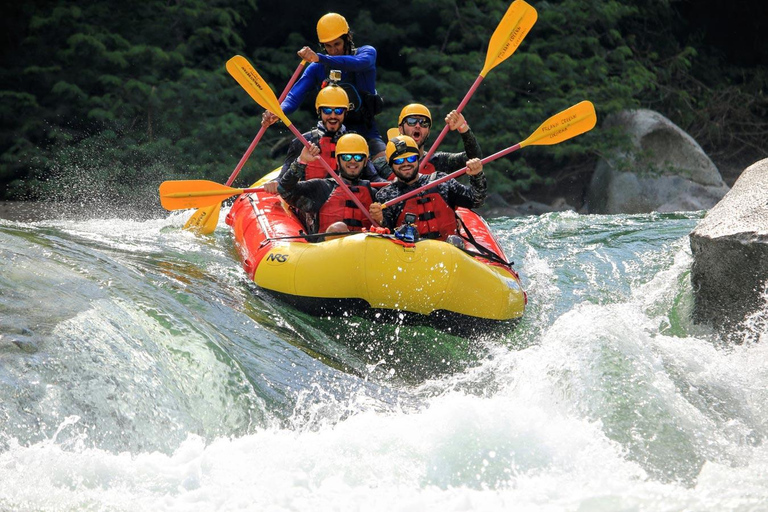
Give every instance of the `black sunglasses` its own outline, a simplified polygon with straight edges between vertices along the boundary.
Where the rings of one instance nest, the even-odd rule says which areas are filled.
[[[418,124],[422,127],[427,128],[431,128],[431,121],[427,119],[424,119],[412,117],[407,117],[404,119],[404,123],[412,127]]]
[[[334,107],[336,108],[328,107],[321,107],[320,110],[323,114],[328,115],[334,113],[337,115],[341,115],[348,109],[341,107]]]
[[[392,162],[396,165],[400,165],[407,161],[409,163],[415,163],[418,159],[418,155],[414,154],[406,157],[401,157],[393,159]]]
[[[343,161],[348,162],[354,159],[357,162],[362,162],[366,157],[365,155],[361,154],[342,154],[338,157]]]

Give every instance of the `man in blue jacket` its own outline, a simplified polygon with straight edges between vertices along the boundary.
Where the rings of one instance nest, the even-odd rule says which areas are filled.
[[[320,89],[326,85],[332,70],[342,71],[337,84],[343,87],[349,96],[351,107],[346,116],[345,124],[349,131],[357,133],[366,138],[373,158],[384,155],[386,146],[379,132],[374,116],[381,111],[382,101],[376,90],[376,50],[372,46],[366,45],[356,48],[352,39],[352,33],[345,18],[337,13],[328,13],[320,18],[317,25],[318,38],[326,53],[320,55],[307,46],[297,52],[302,59],[310,63],[299,80],[295,84],[282,103],[281,108],[285,114],[291,114],[297,110],[309,91]],[[262,117],[265,124],[272,124],[279,118],[267,110]]]

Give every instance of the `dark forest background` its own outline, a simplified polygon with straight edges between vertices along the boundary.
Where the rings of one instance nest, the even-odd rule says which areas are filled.
[[[457,106],[482,68],[488,41],[509,4],[506,0],[414,0],[410,2],[229,0],[104,0],[98,1],[42,0],[3,5],[0,21],[0,199],[103,200],[157,208],[157,185],[164,180],[202,178],[225,182],[259,128],[261,110],[225,71],[224,62],[235,54],[245,55],[278,95],[300,61],[295,52],[305,45],[316,45],[315,21],[325,12],[340,12],[350,21],[356,45],[370,44],[378,49],[378,88],[387,105],[377,119],[382,130],[395,125],[401,106],[414,100],[428,105],[438,120]],[[710,0],[530,0],[540,18],[515,54],[490,72],[464,112],[487,155],[521,141],[551,115],[586,98],[595,104],[599,120],[623,108],[644,107],[659,111],[693,136],[713,159],[730,183],[744,166],[768,155],[768,23],[761,0],[725,2]],[[623,140],[599,126],[591,133],[556,146],[530,147],[487,166],[491,188],[512,200],[520,194],[543,198],[565,190],[576,196],[584,190],[598,157]],[[288,131],[278,124],[270,129],[234,185],[243,187],[280,162]],[[313,97],[290,119],[302,130],[314,125]],[[440,149],[459,150],[459,137],[451,135]]]

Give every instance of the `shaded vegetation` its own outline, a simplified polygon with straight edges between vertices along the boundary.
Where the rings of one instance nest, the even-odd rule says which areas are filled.
[[[352,0],[345,2],[266,2],[262,0],[149,0],[142,2],[47,0],[7,6],[0,22],[4,40],[0,54],[0,197],[78,199],[88,195],[135,204],[157,205],[156,186],[166,178],[205,178],[224,182],[258,130],[260,109],[225,72],[224,62],[234,54],[246,55],[278,94],[298,63],[295,51],[307,44],[314,45],[316,20],[327,11],[341,12],[351,23],[357,45],[370,44],[378,49],[379,89],[387,104],[377,119],[383,130],[395,124],[401,106],[414,100],[427,104],[438,118],[457,106],[482,67],[489,38],[509,4],[499,0],[454,1],[414,0],[408,7]],[[711,0],[532,0],[540,18],[516,53],[490,72],[464,112],[487,155],[521,141],[548,116],[586,98],[594,102],[600,118],[624,108],[645,107],[657,110],[689,132],[720,165],[768,156],[767,42],[762,36],[766,23],[757,0],[723,6]],[[528,148],[486,167],[492,189],[502,193],[544,193],[552,187],[584,187],[600,154],[621,141],[613,134],[600,129],[558,146]],[[291,134],[280,126],[271,128],[235,184],[247,184],[278,163],[280,143]],[[304,129],[315,123],[310,100],[290,119]],[[448,136],[442,149],[459,148],[459,138]]]

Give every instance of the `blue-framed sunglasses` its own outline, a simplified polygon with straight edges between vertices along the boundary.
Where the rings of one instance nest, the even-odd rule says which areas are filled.
[[[355,162],[362,162],[366,157],[365,155],[361,154],[343,154],[339,155],[339,157],[342,161],[347,162],[348,162],[354,159]]]
[[[396,165],[400,165],[406,162],[410,163],[414,163],[418,161],[419,156],[414,154],[406,157],[401,157],[393,159],[392,162]]]
[[[342,107],[321,107],[320,110],[322,114],[329,115],[333,113],[337,115],[341,115],[346,112],[347,109]]]
[[[431,128],[431,121],[427,119],[418,118],[414,117],[406,117],[403,122],[409,126],[413,127],[418,124],[424,128]]]

